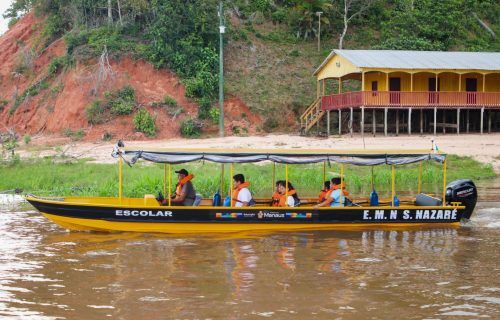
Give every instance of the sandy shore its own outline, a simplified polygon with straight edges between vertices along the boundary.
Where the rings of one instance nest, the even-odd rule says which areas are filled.
[[[340,150],[359,149],[430,149],[433,136],[429,135],[416,135],[410,136],[404,135],[397,137],[365,136],[364,140],[361,136],[348,137],[350,136],[324,138],[304,137],[293,135],[270,135],[266,136],[236,137],[197,139],[181,139],[134,141],[125,141],[126,146],[141,148],[252,148],[287,149],[324,148]],[[483,135],[475,134],[464,135],[449,135],[437,136],[435,140],[439,148],[445,152],[463,156],[470,156],[482,162],[492,164],[496,172],[500,174],[500,134],[487,134]],[[115,161],[110,155],[114,142],[82,142],[70,143],[66,140],[57,139],[48,137],[34,137],[31,147],[22,147],[20,151],[21,156],[43,156],[54,155],[63,152],[69,156],[91,158],[100,163],[111,163]]]

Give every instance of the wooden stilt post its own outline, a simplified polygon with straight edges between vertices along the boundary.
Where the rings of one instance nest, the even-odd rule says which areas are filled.
[[[446,111],[447,110],[443,109],[443,119],[442,117],[443,121],[442,120],[443,124],[443,134],[447,133],[446,132],[446,126],[445,128],[446,120]]]
[[[338,128],[339,136],[341,136],[342,132],[341,126],[342,124],[342,116],[341,111],[339,108],[338,115]]]
[[[434,111],[434,135],[436,135],[437,131],[437,109],[435,106]]]
[[[372,109],[372,133],[375,138],[376,132],[376,118],[375,109]]]
[[[469,133],[469,126],[470,114],[469,116],[470,111],[471,110],[467,109],[466,118],[466,132]]]
[[[396,136],[398,136],[399,132],[399,110],[396,110]]]
[[[353,134],[353,109],[351,106],[350,111],[350,135],[352,138]]]
[[[361,127],[361,135],[364,136],[364,106],[361,106],[361,119],[360,123]]]
[[[488,133],[491,133],[492,119],[491,115],[492,111],[491,109],[489,110],[488,111]]]
[[[388,108],[384,108],[384,135],[387,136],[387,122]]]
[[[408,135],[411,135],[411,120],[412,108],[409,108],[408,111]]]
[[[480,124],[480,134],[483,134],[483,127],[484,111],[484,107],[485,106],[481,107]]]
[[[420,133],[422,136],[423,132],[423,109],[420,109]]]
[[[456,123],[457,127],[457,135],[459,135],[460,131],[460,108],[457,108],[457,125]]]
[[[328,110],[327,113],[327,135],[329,138],[330,134],[330,110]]]

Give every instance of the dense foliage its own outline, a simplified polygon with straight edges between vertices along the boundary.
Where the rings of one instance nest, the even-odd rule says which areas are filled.
[[[234,46],[226,46],[226,51],[239,45],[254,55],[236,76],[243,78],[241,83],[227,81],[230,92],[239,96],[248,86],[250,94],[262,98],[251,109],[264,115],[269,122],[263,129],[270,130],[281,127],[271,116],[280,116],[274,107],[273,98],[298,114],[310,97],[303,92],[315,92],[305,79],[310,73],[307,65],[298,65],[294,71],[290,64],[303,62],[303,57],[311,57],[307,62],[316,65],[328,54],[330,48],[343,43],[343,48],[352,49],[370,48],[419,50],[500,51],[500,2],[496,0],[257,0],[224,0],[224,16],[228,30],[224,39]],[[217,115],[213,108],[218,86],[218,29],[217,0],[14,0],[4,15],[14,23],[23,15],[32,10],[37,14],[45,17],[40,50],[63,36],[67,47],[67,56],[53,60],[49,68],[49,77],[56,74],[63,68],[69,66],[74,62],[99,57],[106,48],[112,58],[124,55],[146,59],[158,68],[169,67],[181,77],[186,88],[186,96],[194,99],[200,104],[199,119],[210,119],[216,122]],[[286,50],[277,62],[271,57],[262,63],[254,53],[259,45]],[[286,82],[280,74],[287,73],[305,89],[298,94],[293,86],[272,90],[264,84]],[[90,123],[103,121],[102,104],[97,103],[87,109]],[[32,96],[47,83],[43,81],[34,85],[18,96],[12,110],[27,97]],[[321,19],[321,38],[327,49],[312,57],[315,53],[311,50],[319,34],[318,19]],[[129,104],[120,102],[115,105],[112,113],[121,114],[132,112]],[[182,108],[165,104],[174,116],[182,112]],[[28,64],[20,64],[19,73],[23,73]],[[250,85],[252,81],[258,84],[258,90]],[[241,61],[241,57],[232,56],[233,60]],[[297,72],[299,68],[307,71]]]

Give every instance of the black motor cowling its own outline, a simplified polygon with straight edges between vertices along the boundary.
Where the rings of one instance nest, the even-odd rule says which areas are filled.
[[[451,182],[447,185],[446,190],[446,203],[459,202],[466,207],[464,213],[463,218],[470,219],[471,216],[476,205],[478,195],[477,194],[477,189],[474,183],[469,179],[462,179]]]

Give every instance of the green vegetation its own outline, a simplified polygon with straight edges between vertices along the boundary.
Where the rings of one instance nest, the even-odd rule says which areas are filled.
[[[200,136],[201,131],[201,127],[199,122],[192,118],[188,118],[181,123],[180,131],[182,136],[184,137],[191,138],[195,138]]]
[[[147,136],[152,137],[156,135],[156,130],[157,130],[155,122],[155,118],[144,108],[140,108],[134,117],[133,122],[134,122],[134,126],[137,131],[145,133]]]
[[[226,92],[242,98],[252,111],[262,115],[272,126],[263,126],[262,130],[296,130],[290,125],[315,97],[315,79],[310,75],[332,49],[342,44],[345,49],[383,48],[388,49],[479,51],[500,51],[500,2],[491,0],[351,0],[346,18],[344,11],[345,0],[334,1],[328,0],[224,0],[227,32],[225,36]],[[88,1],[14,0],[4,15],[14,22],[32,9],[38,14],[45,17],[41,43],[46,46],[62,36],[66,44],[68,61],[94,59],[106,51],[113,57],[127,56],[146,59],[158,68],[168,67],[179,75],[186,88],[186,95],[200,103],[199,119],[213,119],[209,114],[218,90],[218,31],[217,0],[203,0],[137,1],[131,0],[109,1],[104,0]],[[33,48],[25,48],[15,72],[22,74],[28,72],[34,56]],[[49,75],[57,74],[68,62],[54,59],[49,68]],[[323,12],[321,19],[322,50],[318,52],[316,45],[318,33],[318,11]],[[118,114],[129,112],[130,108],[119,103],[115,110]],[[12,113],[26,96],[21,95],[13,105]],[[356,88],[353,84],[345,83],[345,89]],[[337,87],[333,86],[326,90],[332,92]]]
[[[20,188],[27,193],[57,196],[79,195],[92,196],[117,196],[118,165],[92,163],[85,160],[74,161],[62,158],[45,158],[42,159],[0,163],[0,171],[2,175],[0,182],[0,190]],[[123,166],[124,196],[141,197],[147,193],[153,193],[162,190],[163,172],[163,165],[146,163],[142,161],[132,167]],[[322,186],[323,174],[323,164],[297,165],[289,166],[289,178],[301,196],[316,196]],[[172,170],[184,167],[195,174],[194,184],[198,191],[206,197],[212,196],[220,187],[220,164],[205,162],[193,163],[173,166]],[[470,178],[476,181],[496,177],[491,166],[482,164],[470,158],[452,156],[448,158],[448,174],[447,181],[463,178]],[[234,173],[241,172],[251,183],[251,190],[258,197],[270,197],[272,193],[272,164],[234,164]],[[345,178],[347,187],[353,196],[367,196],[371,190],[371,167],[345,166]],[[414,193],[417,187],[418,164],[399,167],[396,170],[396,185],[399,195]],[[423,192],[440,194],[442,190],[442,166],[431,162],[423,164]],[[391,168],[387,166],[375,166],[374,170],[375,186],[381,196],[390,195]],[[327,178],[337,175],[340,169],[338,164],[327,166]],[[283,179],[285,174],[285,166],[276,164],[276,179]],[[225,166],[224,191],[228,192],[230,175],[228,165]]]
[[[23,138],[25,144],[28,145],[31,141],[31,136],[29,134],[25,134]]]
[[[48,76],[54,76],[66,67],[71,66],[72,64],[72,60],[70,56],[66,55],[65,56],[55,57],[50,63],[48,67]]]
[[[62,132],[64,136],[68,137],[73,141],[79,141],[83,139],[85,135],[85,132],[81,129],[74,131],[69,128],[65,128]]]
[[[101,124],[111,119],[116,116],[123,115],[127,115],[132,113],[136,106],[135,90],[130,85],[125,85],[124,87],[116,91],[104,93],[104,101],[97,100],[92,103],[86,109],[86,113],[87,119],[90,124]]]
[[[9,114],[11,115],[16,111],[20,104],[26,100],[27,98],[36,96],[42,91],[49,88],[49,83],[47,79],[47,77],[44,77],[28,87],[21,95],[17,96],[13,104],[10,108],[9,110]]]

